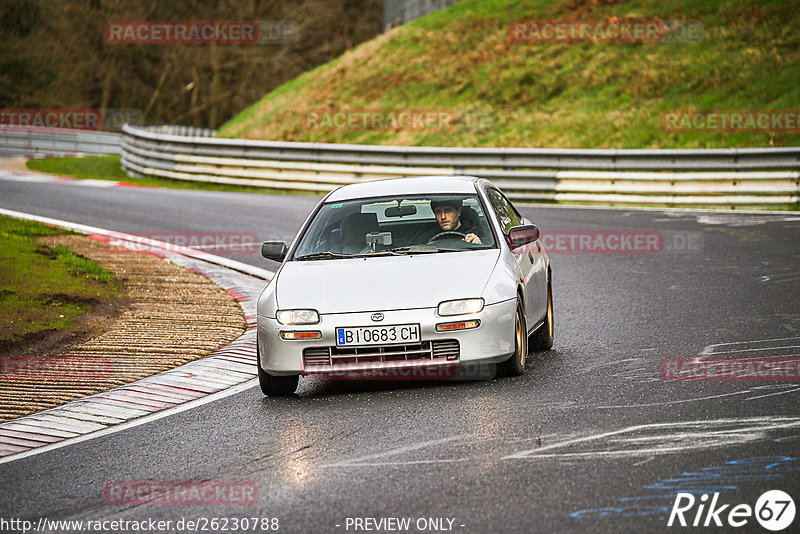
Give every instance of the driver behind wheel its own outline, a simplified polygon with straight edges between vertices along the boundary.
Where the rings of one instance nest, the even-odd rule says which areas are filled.
[[[431,200],[431,208],[442,232],[451,231],[464,234],[463,240],[470,243],[480,244],[481,240],[476,233],[475,222],[467,219],[462,219],[462,200],[458,199],[448,199],[444,200]]]

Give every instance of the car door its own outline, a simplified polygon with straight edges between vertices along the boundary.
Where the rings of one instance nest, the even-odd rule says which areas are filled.
[[[542,252],[541,244],[539,240],[516,250],[512,255],[519,268],[520,274],[524,280],[524,286],[526,305],[526,317],[529,329],[535,326],[542,318],[546,312],[547,293],[546,266],[544,256]],[[520,215],[518,211],[502,192],[498,189],[490,186],[486,190],[486,194],[503,232],[506,237],[512,227],[532,223]]]

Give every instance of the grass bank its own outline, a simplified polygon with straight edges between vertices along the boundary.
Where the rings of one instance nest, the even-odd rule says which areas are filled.
[[[758,132],[710,131],[669,131],[662,124],[662,115],[679,110],[800,110],[800,31],[800,12],[796,4],[771,0],[518,0],[464,0],[450,7],[392,30],[279,87],[221,127],[221,137],[293,141],[401,145],[593,148],[685,148],[791,146],[800,145],[800,134],[777,127]],[[699,22],[703,31],[680,42],[553,42],[521,42],[508,39],[510,24],[520,21],[654,19]],[[445,127],[434,120],[433,127],[364,127],[359,112],[376,112],[387,125],[389,114],[415,110],[445,111],[455,119]],[[344,122],[332,123],[330,114],[343,112]]]
[[[79,318],[101,303],[121,298],[121,289],[115,282],[110,272],[91,261],[61,246],[51,247],[38,242],[37,237],[70,233],[65,230],[57,229],[38,223],[0,216],[0,315],[3,319],[0,323],[0,352],[16,350],[22,345],[35,341],[50,332],[59,331],[67,333],[78,325]]]

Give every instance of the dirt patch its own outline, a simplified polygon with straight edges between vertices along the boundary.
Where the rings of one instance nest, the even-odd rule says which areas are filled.
[[[91,311],[78,317],[77,322],[70,331],[56,330],[48,330],[40,331],[27,335],[19,340],[12,341],[4,340],[0,341],[0,353],[5,357],[16,357],[28,355],[51,356],[61,351],[69,350],[73,346],[81,343],[112,328],[120,316],[127,308],[126,300],[122,298],[115,301],[102,301],[95,299],[78,299],[70,295],[69,301],[81,300],[83,304],[91,305]],[[58,295],[52,295],[47,298],[58,299]]]
[[[29,173],[34,172],[27,168],[26,163],[28,158],[24,157],[4,157],[0,159],[0,170],[8,171],[13,172],[25,172]]]
[[[111,246],[98,240],[76,235],[43,236],[40,241],[51,246],[62,245],[110,270],[123,289],[124,297],[117,303],[94,303],[93,312],[83,315],[79,329],[68,333],[53,331],[41,332],[25,342],[4,350],[0,372],[0,422],[50,408],[167,370],[209,354],[240,336],[246,330],[246,322],[241,308],[232,296],[206,277],[151,255]]]

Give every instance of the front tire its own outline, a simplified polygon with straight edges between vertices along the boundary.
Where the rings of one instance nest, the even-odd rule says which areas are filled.
[[[262,393],[268,397],[285,396],[292,395],[297,388],[299,381],[299,375],[281,376],[276,376],[270,375],[263,370],[260,365],[260,356],[257,348],[257,366],[259,382]]]
[[[518,376],[524,373],[526,360],[528,352],[528,340],[524,306],[518,298],[515,320],[515,351],[509,359],[497,365],[500,376]]]
[[[549,350],[553,347],[554,339],[554,314],[552,294],[552,286],[551,277],[548,277],[547,310],[544,324],[532,335],[530,344],[532,350],[539,351]]]

